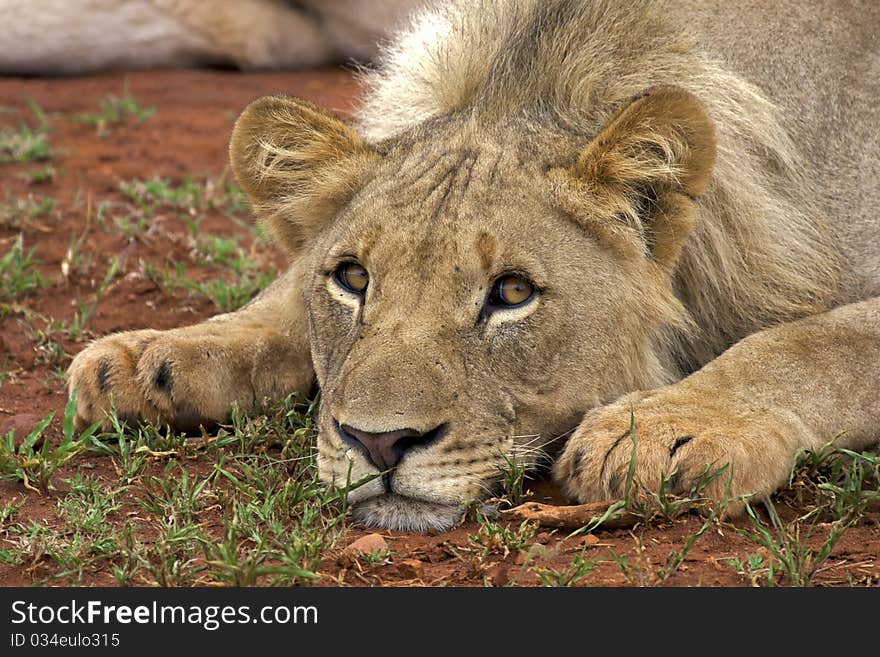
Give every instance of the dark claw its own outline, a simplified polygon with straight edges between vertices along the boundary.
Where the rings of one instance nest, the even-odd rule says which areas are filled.
[[[108,391],[109,385],[110,363],[106,359],[102,359],[99,363],[97,371],[97,382],[100,392],[106,395]]]
[[[623,491],[618,492],[618,488],[621,480],[621,478],[617,472],[615,472],[610,475],[608,482],[609,489],[612,495],[615,496],[622,493]]]
[[[608,460],[611,454],[624,439],[631,436],[631,432],[629,429],[618,437],[605,454],[600,472],[600,480],[604,480]]]
[[[163,361],[156,371],[153,381],[155,387],[159,390],[170,393],[172,382],[171,370],[167,361]]]
[[[671,449],[670,453],[670,457],[674,456],[674,455],[678,449],[690,442],[695,438],[691,435],[687,435],[677,439]]]

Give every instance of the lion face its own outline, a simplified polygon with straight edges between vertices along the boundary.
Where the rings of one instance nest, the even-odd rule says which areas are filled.
[[[348,127],[308,104],[266,98],[264,107],[246,109],[233,137],[232,158],[239,180],[287,248],[299,253],[307,279],[304,285],[313,363],[320,388],[318,462],[321,479],[337,488],[360,482],[349,494],[356,518],[368,524],[401,529],[448,528],[468,503],[491,495],[510,464],[529,467],[558,447],[586,410],[636,388],[657,384],[664,374],[650,347],[661,325],[675,315],[668,282],[669,263],[645,253],[625,230],[590,230],[585,221],[600,221],[609,204],[609,190],[580,188],[580,162],[556,167],[533,155],[535,145],[513,144],[451,124],[371,149],[358,141]],[[671,225],[687,225],[691,211],[684,193],[652,191],[653,213],[668,212]],[[265,137],[280,120],[288,127],[287,144]],[[593,192],[595,213],[585,220],[572,205],[589,202]],[[319,159],[325,165],[304,175],[305,163]],[[265,191],[274,176],[281,190]],[[651,243],[664,245],[660,234]]]
[[[486,495],[510,461],[531,466],[541,447],[576,425],[582,411],[620,393],[624,374],[621,353],[639,352],[632,336],[622,334],[618,327],[634,325],[628,309],[626,273],[581,229],[550,207],[530,172],[510,168],[504,152],[472,147],[445,149],[425,164],[422,151],[396,154],[383,161],[375,175],[316,242],[310,255],[312,278],[308,302],[313,360],[322,393],[319,426],[319,467],[326,482],[339,486],[382,471],[386,474],[351,492],[351,500],[367,521],[390,516],[385,504],[406,505],[405,497],[433,507],[419,523],[428,526],[446,525],[464,504]],[[496,165],[517,173],[501,183],[487,184]],[[395,440],[383,451],[382,440]]]

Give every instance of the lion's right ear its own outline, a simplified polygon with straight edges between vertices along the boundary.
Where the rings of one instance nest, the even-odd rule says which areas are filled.
[[[291,254],[295,254],[322,228],[361,185],[379,155],[369,147],[351,126],[309,102],[287,97],[262,97],[248,105],[235,123],[229,147],[231,167],[236,178],[248,197],[255,213],[267,223],[275,236]]]

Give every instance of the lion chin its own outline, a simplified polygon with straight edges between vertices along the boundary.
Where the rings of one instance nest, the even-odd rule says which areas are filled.
[[[461,505],[436,503],[412,498],[393,493],[385,493],[357,503],[352,509],[352,514],[356,522],[371,527],[404,531],[417,531],[422,532],[431,530],[444,531],[452,528],[462,516],[465,508]]]

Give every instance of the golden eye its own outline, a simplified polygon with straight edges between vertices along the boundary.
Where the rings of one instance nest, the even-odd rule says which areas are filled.
[[[534,286],[527,280],[518,276],[512,275],[508,275],[498,278],[495,282],[490,297],[490,304],[503,307],[514,307],[522,305],[528,301],[533,297],[535,290]]]
[[[361,295],[365,292],[369,281],[369,276],[365,268],[355,262],[345,262],[338,266],[333,275],[336,282],[342,287],[350,292]]]

